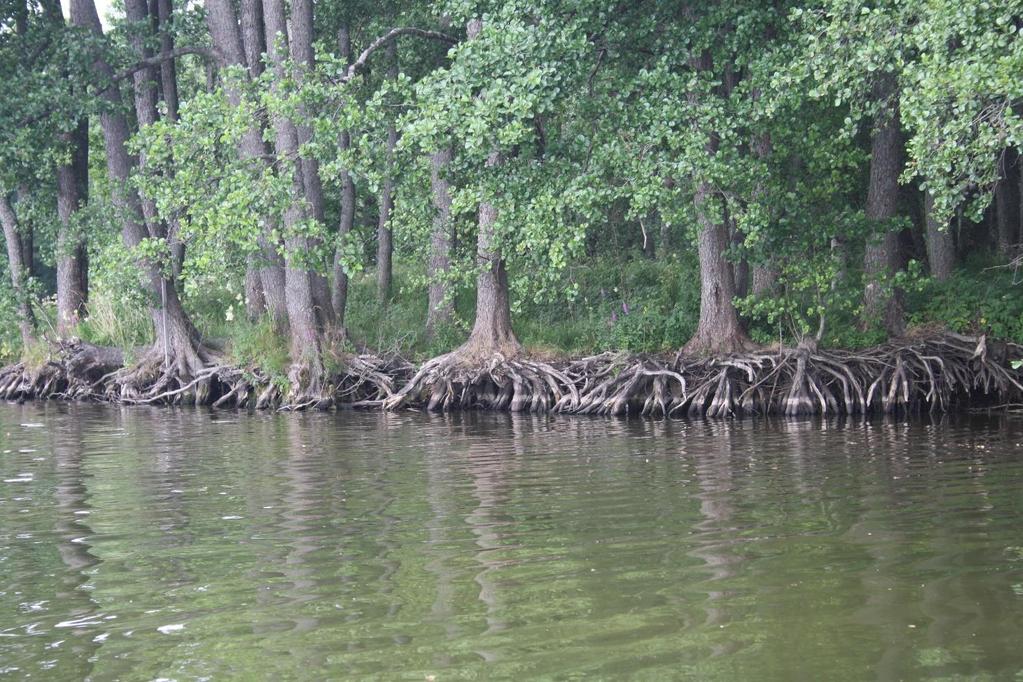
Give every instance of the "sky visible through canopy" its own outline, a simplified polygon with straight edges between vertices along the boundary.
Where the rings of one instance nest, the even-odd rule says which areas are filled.
[[[102,22],[105,28],[109,26],[108,14],[112,11],[112,0],[96,0],[96,7]],[[69,8],[70,0],[61,0],[61,4],[65,17],[69,17]]]

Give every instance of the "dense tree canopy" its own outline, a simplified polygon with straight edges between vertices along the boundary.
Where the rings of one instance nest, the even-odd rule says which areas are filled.
[[[0,20],[0,68],[7,91],[0,105],[0,215],[7,249],[0,289],[0,354],[10,357],[78,339],[127,351],[118,391],[135,399],[186,390],[201,401],[204,372],[226,364],[274,377],[272,384],[290,404],[322,404],[333,373],[392,353],[446,353],[416,380],[442,383],[450,368],[520,358],[544,382],[537,354],[599,350],[683,351],[693,355],[740,352],[761,343],[866,345],[930,321],[1008,337],[1023,333],[1022,310],[988,286],[974,312],[935,314],[946,281],[969,281],[976,269],[1014,263],[1020,238],[1023,3],[933,0],[625,3],[549,0],[410,2],[259,0],[186,2],[128,0],[101,25],[93,0],[72,0],[66,17],[55,0],[4,0]]]

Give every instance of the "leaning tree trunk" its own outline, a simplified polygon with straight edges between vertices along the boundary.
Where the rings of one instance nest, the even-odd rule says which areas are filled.
[[[864,268],[867,284],[865,288],[862,324],[866,328],[881,320],[885,331],[892,336],[899,336],[904,332],[905,326],[900,292],[891,289],[890,280],[902,266],[898,234],[886,224],[896,217],[899,193],[899,177],[903,163],[903,145],[896,106],[892,106],[880,114],[874,125],[871,146],[871,158],[866,213],[866,218],[882,225],[886,231],[879,241],[868,241],[865,249]],[[884,95],[891,97],[889,89]]]
[[[245,30],[245,46],[231,0],[205,0],[206,21],[222,67],[244,66],[250,79],[257,77],[261,70],[259,57],[264,46],[264,34],[256,31],[262,28],[262,6],[259,0],[241,0],[242,24]],[[271,234],[271,225],[266,224],[258,236],[259,252],[249,263],[257,269],[263,301],[274,327],[279,331],[285,330],[288,324],[288,315],[285,297],[285,276],[282,258]],[[263,139],[261,122],[255,120],[239,142],[239,156],[261,171],[266,163],[268,151]],[[231,83],[225,92],[231,106],[239,106],[243,100],[240,90]],[[254,278],[247,278],[250,288],[254,289]],[[254,290],[252,298],[258,298]]]
[[[453,302],[450,295],[447,277],[450,267],[450,254],[452,242],[451,199],[450,185],[444,175],[451,160],[452,154],[450,149],[443,149],[431,155],[431,181],[432,195],[435,211],[431,236],[431,249],[428,267],[429,288],[428,293],[428,313],[426,325],[427,336],[433,337],[439,326],[450,323],[454,313]]]
[[[340,330],[344,328],[348,294],[349,280],[343,264],[342,246],[353,228],[354,224],[356,195],[354,181],[347,169],[342,169],[340,175],[341,192],[339,213],[338,246],[335,251],[333,266],[333,287],[331,293],[332,303],[336,318],[336,323]],[[338,31],[338,42],[340,54],[348,66],[352,63],[350,32],[347,25],[343,25]],[[343,153],[351,147],[351,137],[349,131],[342,131],[338,145]]]
[[[751,343],[741,323],[733,301],[736,293],[733,267],[726,256],[730,243],[728,226],[724,219],[722,206],[718,205],[710,181],[698,178],[694,198],[694,206],[699,229],[698,252],[700,266],[701,296],[700,316],[696,332],[684,347],[688,354],[706,354],[731,353],[747,349]],[[712,66],[709,51],[692,61],[696,70],[709,70]],[[717,154],[719,143],[717,133],[711,133],[704,149],[709,157]],[[690,102],[698,103],[699,95],[694,92],[689,95]]]
[[[153,301],[149,306],[156,333],[156,343],[153,349],[153,356],[163,359],[163,372],[175,374],[178,381],[189,379],[205,365],[197,340],[194,337],[194,329],[178,297],[174,282],[165,278],[157,264],[146,261],[140,264],[148,280]],[[101,95],[107,105],[100,117],[113,205],[122,222],[122,239],[129,250],[135,249],[148,235],[144,225],[141,221],[142,207],[138,195],[131,186],[130,176],[133,165],[127,146],[130,134],[127,121],[122,113],[119,92],[114,88],[105,88]],[[71,19],[74,24],[90,31],[98,38],[102,38],[103,32],[93,0],[71,0]],[[113,80],[113,70],[102,56],[95,56],[93,66],[103,80]]]
[[[87,187],[88,121],[82,118],[75,132],[64,135],[63,139],[71,146],[71,158],[69,163],[57,165],[57,209],[59,221],[57,240],[56,277],[57,297],[57,316],[56,331],[60,337],[65,338],[73,334],[84,312],[86,300],[87,263],[84,238],[74,221],[75,214],[84,202],[83,190]]]
[[[934,200],[930,192],[926,192],[924,198],[924,204],[926,227],[926,245],[930,272],[933,277],[940,281],[948,280],[951,276],[955,266],[956,251],[952,232],[948,224],[942,225],[934,215]]]
[[[997,241],[999,254],[1006,259],[1012,258],[1015,249],[1019,242],[1019,186],[1016,176],[1018,172],[1016,155],[1011,149],[1004,152],[1000,161],[1001,171],[1001,178],[995,188],[995,210],[997,225]]]
[[[299,83],[307,71],[314,69],[313,35],[313,0],[293,0],[291,4],[291,31],[290,50],[292,59],[298,67],[297,75]],[[303,185],[305,197],[311,210],[311,216],[321,226],[325,225],[325,209],[322,184],[318,163],[315,158],[303,156],[301,160]],[[321,329],[327,329],[335,324],[335,316],[328,281],[319,269],[313,269],[309,273],[317,319]],[[299,124],[297,130],[300,148],[312,139],[312,130],[309,125]],[[300,121],[305,121],[310,117],[300,107]],[[322,246],[322,239],[317,238],[310,241],[314,247]]]
[[[24,267],[24,256],[22,252],[23,246],[19,230],[17,217],[6,195],[0,193],[0,223],[5,237],[12,288],[17,301],[17,308],[19,327],[23,345],[28,346],[34,340],[34,316],[30,304],[27,283],[28,275]]]
[[[298,132],[294,124],[287,116],[277,113],[273,117],[277,155],[282,165],[291,175],[291,199],[284,215],[286,296],[290,333],[290,350],[292,365],[290,374],[292,401],[296,402],[309,399],[322,400],[324,375],[312,282],[309,271],[302,265],[311,247],[308,239],[296,230],[305,216],[303,208],[304,198],[303,166],[298,154],[299,148]],[[263,0],[264,21],[269,60],[275,70],[274,88],[276,92],[287,76],[285,65],[287,57],[287,28],[283,0]]]
[[[390,301],[392,287],[392,272],[393,238],[390,222],[392,216],[394,196],[394,152],[397,141],[397,131],[393,121],[388,124],[386,155],[386,175],[380,193],[379,203],[377,267],[378,299],[382,304]],[[387,57],[389,64],[387,77],[391,80],[396,80],[398,71],[396,41],[391,41],[387,47]]]

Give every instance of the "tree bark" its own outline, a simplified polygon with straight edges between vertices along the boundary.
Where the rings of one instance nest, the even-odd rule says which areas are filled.
[[[5,239],[12,287],[16,300],[19,328],[23,345],[27,346],[34,341],[34,317],[30,303],[27,287],[28,276],[24,266],[23,244],[19,232],[18,220],[6,194],[0,194],[0,219]]]
[[[459,350],[471,358],[483,360],[497,354],[509,358],[521,353],[522,348],[513,331],[511,319],[509,286],[505,261],[497,245],[496,231],[497,209],[491,202],[482,201],[478,211],[477,259],[480,271],[477,277],[476,307],[474,324],[468,340]],[[476,39],[482,29],[482,22],[474,18],[467,23],[467,35],[470,40]],[[486,168],[498,167],[502,161],[500,151],[495,150],[487,157]]]
[[[122,222],[122,239],[130,251],[146,239],[147,233],[141,220],[142,208],[138,195],[131,186],[130,179],[132,160],[127,147],[129,132],[127,121],[121,112],[120,96],[115,88],[106,88],[101,95],[109,105],[100,116],[113,204]],[[180,376],[184,378],[192,376],[203,364],[196,350],[198,346],[193,327],[178,297],[174,282],[163,277],[160,267],[144,261],[141,266],[148,280],[155,300],[149,307],[154,324],[157,342],[154,350],[162,351],[166,365],[173,360]],[[94,0],[71,0],[71,22],[90,31],[98,38],[104,37]],[[108,79],[114,74],[110,66],[101,56],[95,56],[93,64],[99,75]]]
[[[333,287],[331,295],[337,326],[343,330],[347,305],[349,279],[343,264],[342,252],[340,246],[351,232],[354,224],[356,195],[354,181],[348,170],[344,168],[340,175],[341,195],[340,200],[338,240],[339,247],[335,251],[333,267]],[[346,24],[340,28],[338,35],[339,51],[341,56],[350,66],[352,59],[350,32]],[[349,131],[343,131],[340,136],[339,146],[343,153],[352,145]]]
[[[891,279],[902,266],[898,233],[886,225],[885,233],[879,241],[868,241],[865,248],[864,269],[867,280],[864,295],[863,325],[866,329],[881,319],[885,331],[892,336],[900,336],[905,330],[901,293],[879,280]],[[868,219],[882,224],[896,217],[899,193],[899,177],[903,164],[903,145],[896,105],[892,105],[875,121],[871,145],[871,158],[866,213]],[[891,97],[891,84],[883,84],[880,91],[883,98]]]
[[[696,332],[685,346],[685,352],[699,355],[737,352],[746,349],[751,345],[734,305],[735,283],[733,267],[726,257],[730,242],[729,230],[720,206],[715,207],[714,187],[706,180],[697,178],[694,205],[699,230],[698,243],[698,255],[700,266],[701,290],[700,316]],[[708,71],[713,65],[708,51],[693,61],[692,66],[698,71]],[[716,155],[719,144],[717,133],[711,133],[705,146],[708,156]],[[689,100],[697,105],[699,95],[690,92]]]
[[[314,69],[313,32],[313,0],[291,0],[291,26],[290,55],[298,67],[297,78],[300,83],[305,72]],[[302,156],[301,161],[304,192],[311,214],[320,226],[325,225],[325,208],[322,183],[318,163],[314,158]],[[313,297],[317,319],[321,329],[327,329],[335,324],[335,316],[328,281],[319,268],[310,271],[309,275],[313,291]],[[297,127],[298,139],[300,148],[312,139],[312,127],[300,123]],[[314,247],[322,247],[322,239],[315,238],[310,241]],[[310,117],[301,110],[300,122]]]
[[[392,270],[393,238],[390,222],[393,208],[394,188],[393,176],[394,162],[394,152],[397,141],[397,133],[395,125],[392,121],[388,126],[386,154],[386,175],[380,193],[379,204],[377,268],[378,299],[382,305],[390,302],[392,287]],[[398,72],[396,41],[387,44],[388,77],[391,81],[396,80]]]
[[[284,214],[285,246],[285,291],[290,331],[292,369],[290,375],[293,397],[315,396],[321,391],[324,372],[311,277],[303,262],[309,252],[309,239],[295,232],[296,225],[305,217],[303,167],[298,154],[299,148],[298,133],[293,121],[278,113],[273,116],[272,122],[276,135],[275,143],[278,159],[292,176],[291,201]],[[287,56],[287,27],[283,0],[263,0],[263,7],[268,59],[275,69],[274,89],[286,78],[285,63]]]
[[[23,218],[19,226],[19,233],[21,244],[21,253],[23,261],[22,265],[26,278],[34,278],[36,274],[34,254],[34,226],[31,220],[24,220]],[[28,186],[23,184],[18,189],[16,195],[19,202],[23,201],[28,202],[30,195]]]
[[[777,279],[776,266],[769,261],[755,262],[752,266],[751,279],[751,290],[754,296],[763,297],[770,295],[774,290]],[[772,152],[772,143],[770,135],[765,132],[755,136],[752,145],[753,154],[762,161],[768,158]],[[754,201],[763,201],[766,191],[762,183],[758,183],[754,191]],[[756,93],[755,99],[759,99],[759,93]]]
[[[161,94],[167,120],[175,123],[178,119],[178,109],[179,103],[177,83],[177,74],[175,60],[169,56],[174,50],[173,28],[171,24],[173,15],[172,0],[150,0],[151,18],[155,20],[155,29],[159,36],[161,60],[159,71]],[[173,272],[175,279],[180,279],[183,267],[185,252],[184,244],[180,239],[179,225],[172,219],[167,226],[168,243],[171,253]]]
[[[255,30],[262,27],[262,6],[259,0],[242,0],[242,24],[246,30],[246,42],[243,46],[239,25],[230,0],[205,0],[206,18],[213,42],[221,59],[221,65],[225,67],[234,65],[246,67],[250,78],[257,76],[261,69],[261,56],[265,38],[263,33],[256,34]],[[283,260],[276,245],[271,238],[271,226],[266,223],[258,236],[259,254],[249,262],[257,267],[265,307],[276,330],[283,332],[288,327]],[[255,165],[263,168],[268,151],[263,139],[261,122],[255,121],[244,135],[239,145],[239,156]],[[236,107],[241,104],[241,94],[236,87],[229,87],[226,94],[230,103]]]
[[[449,286],[446,278],[450,268],[450,255],[452,240],[452,233],[450,184],[444,176],[452,157],[451,149],[443,149],[431,155],[431,185],[433,202],[435,210],[431,235],[431,248],[428,270],[429,287],[428,296],[428,313],[426,325],[427,336],[432,338],[440,325],[451,323],[454,312],[453,302],[449,294]]]
[[[509,286],[505,262],[496,242],[495,228],[497,219],[497,209],[492,203],[484,201],[479,205],[478,214],[477,259],[481,269],[477,277],[476,313],[473,328],[463,350],[473,356],[481,359],[499,353],[507,358],[517,355],[522,349],[512,329]],[[486,165],[491,168],[501,164],[501,155],[495,151],[488,158]]]
[[[177,122],[178,116],[178,98],[176,65],[174,59],[166,58],[174,49],[173,29],[171,25],[173,14],[172,0],[156,0],[158,25],[160,42],[160,51],[164,59],[161,63],[160,70],[160,75],[162,94],[168,120]]]
[[[931,276],[938,280],[943,281],[948,280],[951,276],[955,266],[956,251],[951,226],[947,225],[941,225],[934,216],[933,196],[928,192],[924,195],[925,208],[926,234],[926,245]]]
[[[999,254],[1006,259],[1012,258],[1019,241],[1019,205],[1017,171],[1017,161],[1015,153],[1010,149],[1004,152],[1000,161],[1001,169],[1001,178],[995,188],[995,208],[997,224],[997,242]]]
[[[85,311],[87,268],[84,239],[74,223],[74,214],[85,201],[84,191],[87,187],[88,121],[82,118],[75,132],[62,136],[72,149],[70,163],[57,165],[57,207],[59,222],[57,238],[57,271],[56,275],[57,297],[57,318],[56,331],[62,339],[73,333]]]

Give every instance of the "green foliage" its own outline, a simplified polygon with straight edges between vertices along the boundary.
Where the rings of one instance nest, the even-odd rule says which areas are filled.
[[[257,368],[274,380],[286,381],[290,360],[287,339],[276,332],[268,320],[263,319],[253,323],[243,317],[230,326],[225,351],[232,362],[244,368]]]
[[[146,308],[138,298],[123,295],[123,291],[116,288],[108,288],[101,284],[96,284],[92,289],[86,315],[80,324],[78,334],[82,339],[98,345],[108,345],[117,347],[127,351],[152,343],[153,339],[152,321]]]
[[[939,324],[959,333],[968,334],[985,333],[995,338],[1023,341],[1023,300],[1018,291],[1019,284],[1017,273],[1005,268],[990,268],[975,264],[969,270],[958,272],[946,282],[928,281],[922,289],[910,297],[911,323],[920,325]]]

